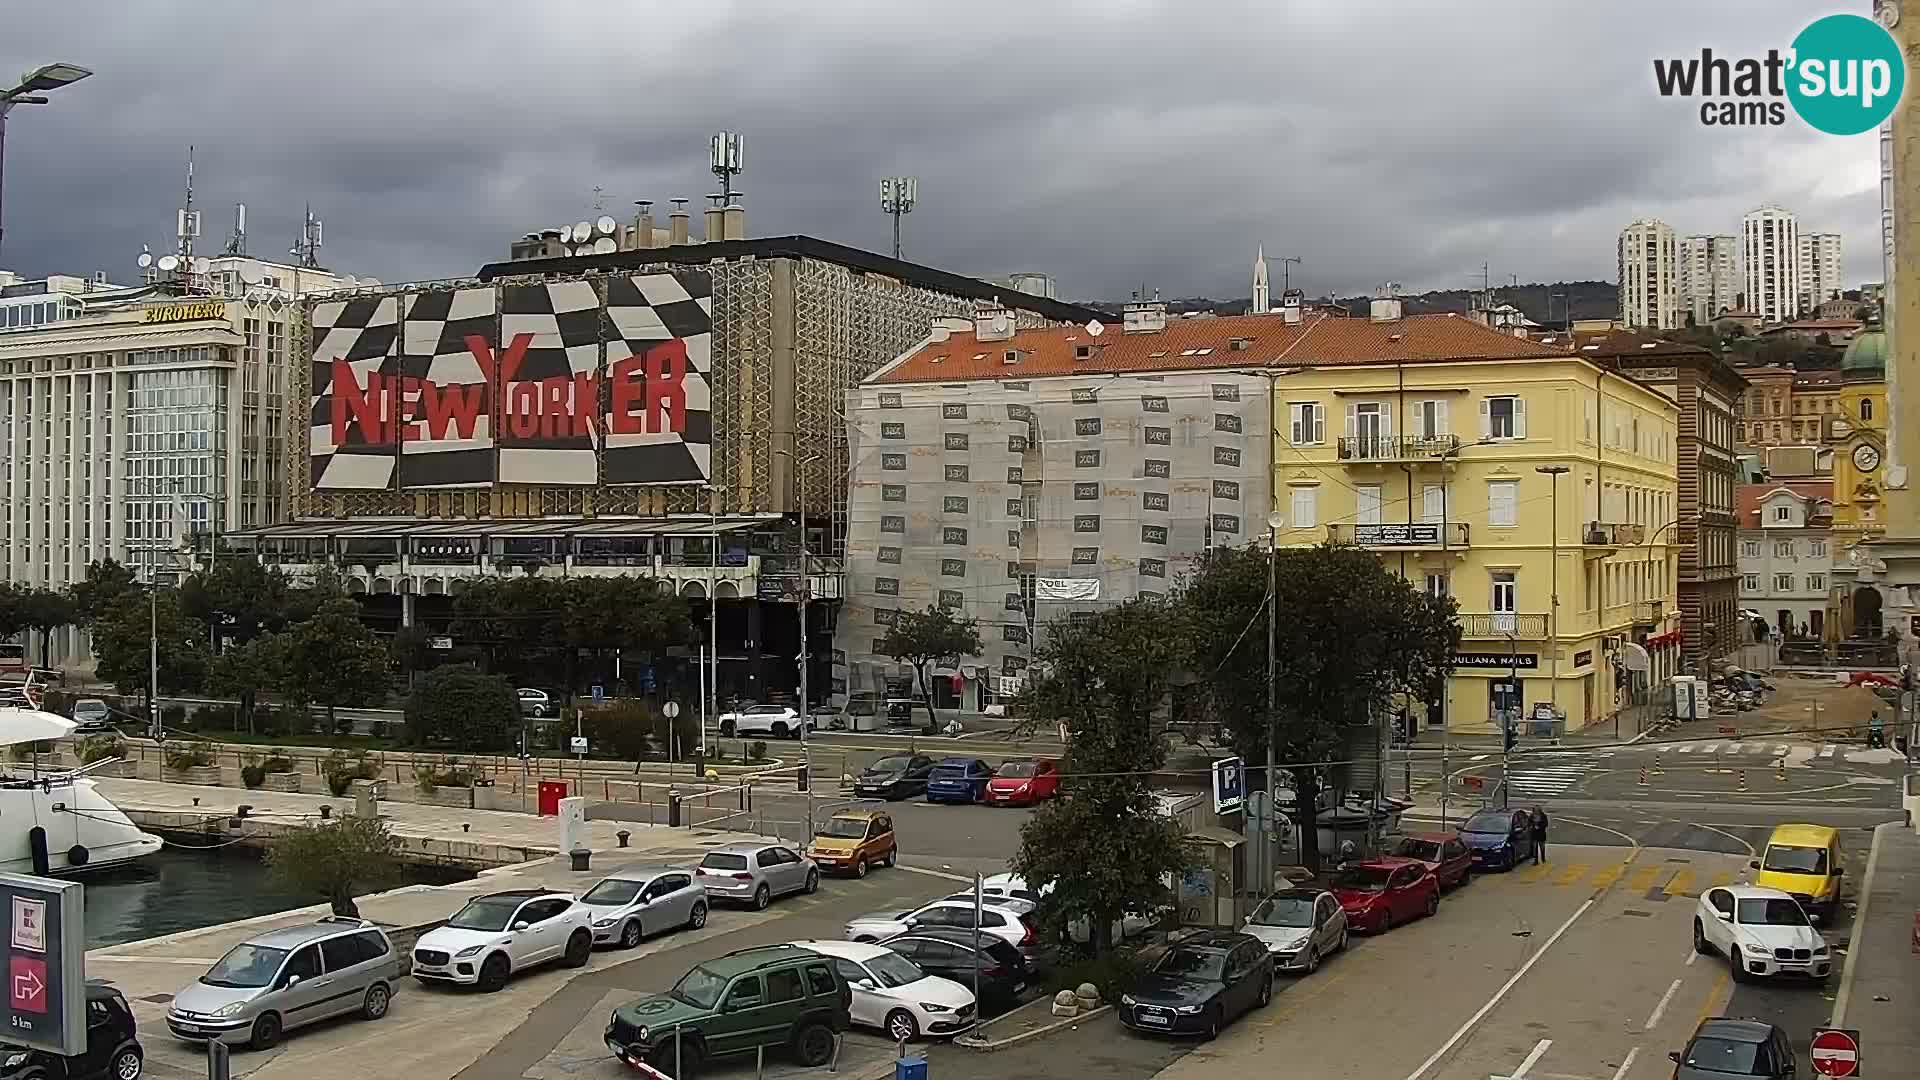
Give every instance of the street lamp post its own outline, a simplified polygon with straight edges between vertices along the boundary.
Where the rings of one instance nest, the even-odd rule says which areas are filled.
[[[69,63],[57,62],[41,66],[24,74],[18,85],[0,92],[0,237],[4,237],[4,213],[3,208],[5,135],[7,114],[15,105],[44,104],[49,100],[44,93],[91,76],[91,70]]]
[[[1558,657],[1560,645],[1558,630],[1558,611],[1560,604],[1558,589],[1558,537],[1560,524],[1557,508],[1557,490],[1559,477],[1571,471],[1567,465],[1537,465],[1535,472],[1551,477],[1552,492],[1550,503],[1551,526],[1549,642],[1550,672],[1549,692],[1554,721],[1559,721],[1561,715],[1558,705]]]

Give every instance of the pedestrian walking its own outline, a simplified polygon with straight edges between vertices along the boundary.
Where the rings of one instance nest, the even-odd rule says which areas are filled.
[[[1543,808],[1536,804],[1531,810],[1530,816],[1533,856],[1536,864],[1546,861],[1549,820]]]

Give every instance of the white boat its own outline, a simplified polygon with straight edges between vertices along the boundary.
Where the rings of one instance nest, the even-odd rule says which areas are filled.
[[[98,762],[75,771],[20,773],[18,763],[10,763],[0,778],[0,872],[65,876],[121,864],[159,852],[163,840],[140,829],[96,788],[96,782],[84,774],[109,762]],[[59,739],[70,735],[76,724],[66,718],[34,708],[0,707],[0,746]]]

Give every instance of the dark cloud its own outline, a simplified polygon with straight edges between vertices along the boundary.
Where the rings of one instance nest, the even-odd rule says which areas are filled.
[[[965,273],[1053,272],[1064,296],[1117,298],[1143,283],[1171,295],[1242,295],[1255,245],[1305,260],[1293,273],[1311,290],[1350,293],[1390,279],[1412,288],[1464,285],[1488,262],[1497,281],[1611,278],[1616,231],[1634,217],[1658,216],[1684,232],[1736,232],[1739,214],[1765,201],[1796,209],[1805,228],[1844,233],[1849,282],[1879,279],[1877,150],[1873,137],[1827,138],[1798,125],[1741,132],[1702,128],[1691,105],[1654,95],[1652,56],[1784,47],[1808,16],[1785,5],[1534,0],[1424,5],[1297,0],[1290,3],[1001,3],[935,8],[855,2],[774,9],[746,3],[668,6],[544,2],[540,5],[163,3],[118,6],[82,17],[44,5],[9,12],[0,72],[67,58],[100,74],[10,118],[4,265],[34,273],[103,269],[129,280],[140,243],[168,244],[188,144],[194,144],[209,240],[223,239],[232,201],[247,201],[255,253],[284,252],[309,201],[326,221],[330,265],[391,280],[468,274],[523,231],[588,216],[595,186],[619,217],[635,198],[699,197],[713,189],[704,147],[719,127],[747,133],[746,199],[753,233],[805,232],[875,250],[889,243],[875,185],[887,173],[918,174],[922,201],[906,225],[908,257]]]

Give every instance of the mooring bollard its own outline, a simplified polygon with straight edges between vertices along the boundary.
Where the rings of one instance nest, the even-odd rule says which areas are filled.
[[[322,820],[326,820],[330,819],[332,809],[330,804],[322,804],[319,808],[319,816]]]
[[[587,871],[590,867],[590,860],[591,854],[590,850],[582,847],[573,849],[570,853],[571,869],[575,871]]]
[[[626,830],[618,830],[616,836],[618,847],[623,849],[629,847],[629,842],[631,835],[630,831]]]
[[[668,801],[667,809],[668,813],[668,819],[667,824],[671,827],[677,827],[681,825],[682,809],[682,797],[677,788],[669,788],[667,793]]]

